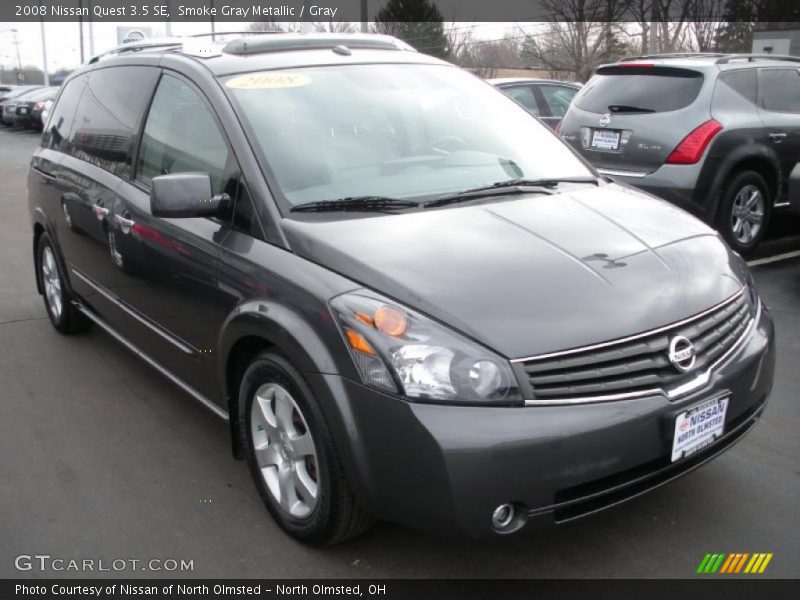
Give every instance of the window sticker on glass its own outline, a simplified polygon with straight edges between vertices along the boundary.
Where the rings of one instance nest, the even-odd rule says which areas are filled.
[[[301,74],[260,72],[261,73],[251,73],[228,80],[225,85],[229,88],[248,90],[297,87],[309,85],[312,81],[310,77]]]

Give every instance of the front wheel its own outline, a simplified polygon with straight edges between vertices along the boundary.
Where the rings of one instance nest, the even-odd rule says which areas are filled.
[[[66,288],[53,246],[47,234],[42,234],[38,240],[36,259],[37,275],[40,279],[47,314],[53,326],[61,333],[75,333],[87,329],[90,323],[86,317],[72,304],[70,295]]]
[[[302,377],[284,357],[271,352],[265,352],[256,357],[244,374],[240,388],[239,403],[239,431],[252,477],[267,508],[281,527],[298,540],[315,545],[331,545],[356,536],[368,528],[372,521],[355,501],[347,481],[330,433],[320,408]]]
[[[718,228],[732,248],[744,256],[751,253],[763,238],[766,232],[770,211],[771,202],[767,183],[761,175],[753,171],[743,171],[734,175],[729,181],[724,189],[718,217]]]

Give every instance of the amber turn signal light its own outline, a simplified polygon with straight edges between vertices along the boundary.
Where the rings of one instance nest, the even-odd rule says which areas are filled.
[[[375,355],[375,351],[366,339],[360,334],[346,327],[345,331],[348,342],[350,344],[351,348],[359,352],[370,355]]]

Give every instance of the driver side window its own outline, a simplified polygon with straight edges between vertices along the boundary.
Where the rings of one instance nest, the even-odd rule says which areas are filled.
[[[153,178],[164,174],[195,171],[208,173],[211,177],[214,193],[220,193],[224,184],[223,178],[230,152],[224,137],[207,105],[196,91],[184,81],[165,74],[160,82],[152,103],[143,134],[138,159],[136,180],[149,187]]]

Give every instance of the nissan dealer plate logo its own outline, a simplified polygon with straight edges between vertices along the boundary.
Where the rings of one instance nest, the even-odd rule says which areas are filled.
[[[599,120],[599,125],[603,127],[605,127],[609,125],[611,121],[611,115],[607,113],[603,115],[602,115]]]
[[[692,369],[695,364],[696,358],[696,351],[691,341],[685,337],[681,336],[676,336],[670,341],[668,357],[671,363],[681,372],[687,372]]]

